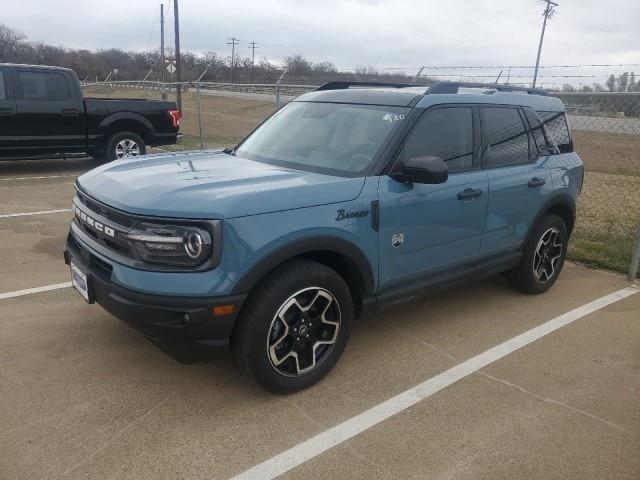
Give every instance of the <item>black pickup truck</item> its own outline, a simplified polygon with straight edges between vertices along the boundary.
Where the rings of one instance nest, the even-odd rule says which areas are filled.
[[[144,154],[147,146],[176,144],[179,130],[180,114],[174,102],[130,99],[110,99],[84,98],[77,75],[71,70],[58,67],[0,64],[0,158],[17,158],[56,154],[86,153],[97,159],[105,161],[136,156]]]

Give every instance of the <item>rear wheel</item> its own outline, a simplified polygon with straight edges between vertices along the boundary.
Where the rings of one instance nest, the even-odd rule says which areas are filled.
[[[146,146],[142,138],[138,135],[132,132],[120,132],[111,136],[107,143],[106,151],[104,152],[106,161],[121,159],[135,158],[146,153]]]
[[[510,273],[510,280],[518,289],[526,293],[535,294],[544,292],[554,284],[562,269],[567,252],[568,234],[567,228],[564,222],[559,216],[552,214],[545,214],[535,228],[533,233],[525,247],[521,261]]]
[[[314,261],[298,260],[284,265],[268,276],[251,295],[244,308],[233,338],[234,355],[241,367],[266,389],[276,393],[289,393],[303,389],[317,382],[331,370],[343,352],[349,337],[354,308],[350,291],[343,278],[333,270]]]

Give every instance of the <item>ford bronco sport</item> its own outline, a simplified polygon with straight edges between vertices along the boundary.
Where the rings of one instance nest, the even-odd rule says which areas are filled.
[[[496,85],[441,83],[428,88],[408,85],[334,82],[302,96],[276,112],[233,149],[156,155],[115,161],[78,177],[65,258],[71,269],[73,284],[88,303],[97,303],[162,346],[230,346],[240,366],[266,388],[275,392],[293,392],[317,382],[335,365],[346,346],[353,319],[371,309],[435,291],[443,286],[505,272],[517,289],[532,295],[546,291],[556,280],[563,266],[583,178],[583,163],[574,152],[562,102],[539,91]]]

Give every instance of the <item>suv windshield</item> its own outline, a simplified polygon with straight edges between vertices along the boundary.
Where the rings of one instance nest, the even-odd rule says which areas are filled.
[[[236,150],[237,156],[253,160],[301,170],[349,177],[362,176],[371,166],[376,153],[387,137],[394,132],[409,109],[397,107],[326,103],[292,102],[277,112],[249,136]]]

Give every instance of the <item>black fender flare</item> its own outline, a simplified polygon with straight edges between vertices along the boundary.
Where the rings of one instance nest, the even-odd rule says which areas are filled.
[[[231,294],[246,293],[251,291],[260,280],[275,268],[289,260],[308,254],[319,252],[325,252],[337,254],[349,261],[357,271],[362,282],[363,296],[367,297],[373,294],[375,286],[375,281],[372,267],[365,254],[354,243],[338,237],[328,236],[314,236],[296,240],[279,247],[252,266],[250,270],[244,273],[233,289]]]
[[[113,125],[120,121],[135,122],[139,124],[147,134],[153,136],[155,130],[151,122],[143,116],[134,112],[117,112],[108,116],[101,121],[99,125],[100,130],[105,134]],[[104,138],[105,142],[108,139]]]
[[[562,192],[554,195],[544,203],[542,207],[537,214],[534,220],[530,226],[522,246],[527,244],[532,235],[535,228],[545,214],[555,207],[559,206],[568,208],[571,211],[574,221],[576,216],[576,201],[568,192]]]

